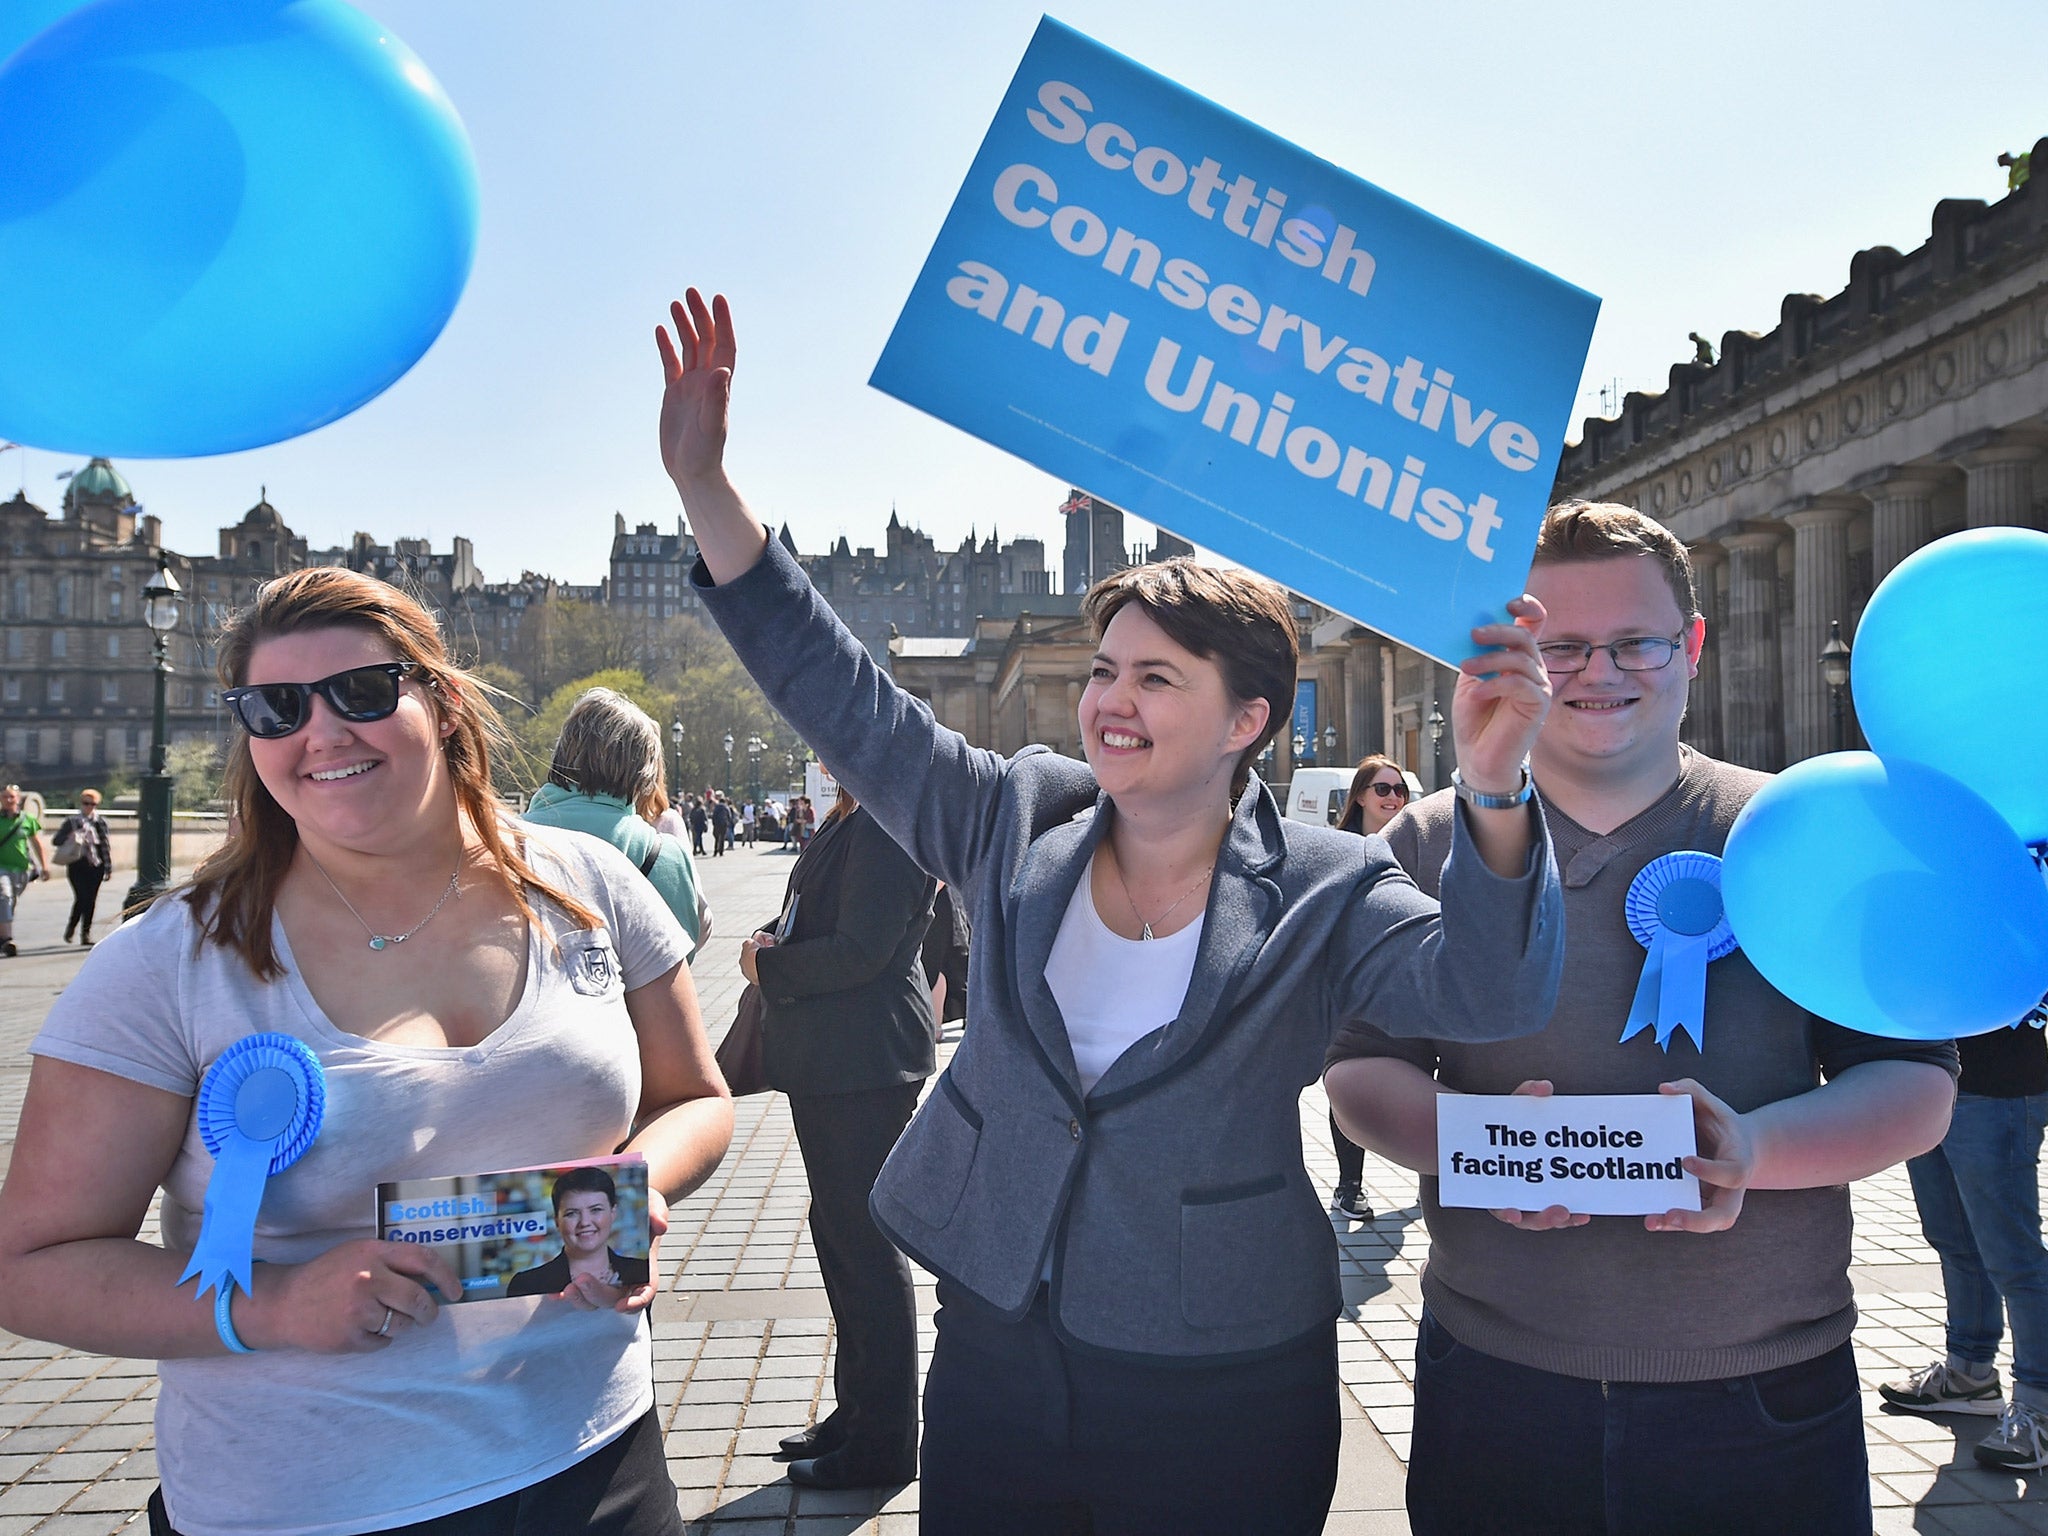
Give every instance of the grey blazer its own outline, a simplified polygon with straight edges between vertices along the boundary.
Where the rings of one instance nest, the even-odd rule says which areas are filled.
[[[1286,1347],[1329,1323],[1341,1306],[1334,1235],[1301,1155],[1299,1094],[1319,1077],[1329,1039],[1345,1020],[1369,1017],[1385,1030],[1482,1042],[1541,1030],[1555,1002],[1564,939],[1561,895],[1546,831],[1521,878],[1503,881],[1484,866],[1460,821],[1438,904],[1416,890],[1382,840],[1287,822],[1256,778],[1239,801],[1218,859],[1192,979],[1179,1017],[1132,1045],[1085,1097],[1045,968],[1065,909],[1115,811],[1084,764],[1032,746],[1010,760],[967,744],[882,671],[844,628],[777,540],[740,580],[714,588],[700,563],[694,578],[708,607],[772,702],[921,866],[960,891],[972,906],[971,1015],[955,1058],[888,1159],[870,1201],[875,1220],[906,1254],[1010,1318],[1026,1312],[1050,1263],[1052,1322],[1073,1347],[1156,1362],[1245,1359]]]

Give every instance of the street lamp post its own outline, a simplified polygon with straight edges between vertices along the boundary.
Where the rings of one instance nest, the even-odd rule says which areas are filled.
[[[1426,723],[1431,742],[1433,768],[1432,789],[1441,788],[1444,782],[1444,773],[1442,761],[1442,742],[1446,729],[1446,722],[1438,703],[1433,699]]]
[[[150,766],[141,783],[138,838],[137,877],[123,903],[127,910],[147,905],[160,896],[170,883],[173,782],[167,766],[167,680],[171,669],[167,652],[168,637],[178,623],[182,589],[170,571],[167,554],[160,552],[156,571],[143,589],[143,619],[153,634],[154,674],[154,706]]]
[[[761,795],[760,763],[762,754],[766,749],[766,744],[756,733],[749,737],[747,744],[747,751],[749,762],[749,800],[756,805],[758,811]]]
[[[1851,676],[1851,649],[1842,637],[1839,619],[1831,619],[1829,639],[1817,659],[1829,693],[1831,728],[1831,751],[1839,753],[1846,749],[1846,734],[1844,693]]]
[[[725,796],[729,800],[732,793],[732,775],[733,757],[735,741],[731,732],[727,731],[723,738],[723,748],[726,761],[726,770],[724,790]]]
[[[1323,733],[1323,741],[1326,757],[1333,766],[1337,760],[1338,733],[1335,724],[1326,724]]]
[[[1307,761],[1312,761],[1310,750],[1313,744],[1312,737],[1306,737],[1298,731],[1292,735],[1291,742],[1294,766],[1299,767]]]
[[[684,727],[678,716],[672,721],[671,734],[675,757],[675,791],[672,799],[679,803],[683,797],[684,780],[683,747],[685,732]]]

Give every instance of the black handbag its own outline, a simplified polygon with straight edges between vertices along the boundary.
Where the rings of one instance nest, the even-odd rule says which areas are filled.
[[[749,982],[743,991],[732,1023],[715,1051],[715,1060],[733,1095],[739,1097],[769,1091],[763,1064],[762,1029],[765,1007],[759,987]]]

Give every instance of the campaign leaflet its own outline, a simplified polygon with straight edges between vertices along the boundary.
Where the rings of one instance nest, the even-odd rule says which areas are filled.
[[[568,1285],[572,1271],[596,1273],[627,1291],[646,1283],[649,1271],[650,1236],[646,1164],[634,1154],[536,1168],[379,1183],[377,1190],[378,1232],[384,1240],[430,1245],[444,1253],[461,1277],[462,1294],[442,1300],[473,1301],[558,1294]]]

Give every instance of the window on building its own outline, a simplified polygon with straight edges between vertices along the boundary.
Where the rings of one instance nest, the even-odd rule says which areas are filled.
[[[28,577],[16,576],[9,585],[8,598],[8,617],[14,619],[28,619],[31,615],[30,586]]]
[[[73,579],[69,576],[59,576],[55,583],[55,612],[57,617],[72,617]]]
[[[65,694],[65,678],[61,675],[50,675],[47,680],[47,702],[54,704],[64,702]]]
[[[49,643],[49,654],[52,659],[64,659],[68,653],[68,635],[64,629],[55,629],[50,632]]]
[[[106,654],[109,659],[118,660],[121,655],[121,636],[117,633],[110,633],[106,638]]]
[[[118,704],[120,700],[120,691],[118,679],[113,677],[104,677],[101,681],[101,703],[106,704]]]
[[[6,635],[5,650],[6,658],[11,661],[18,661],[26,659],[26,637],[24,631],[17,629],[9,629]]]
[[[123,617],[124,607],[124,589],[117,586],[109,588],[108,595],[108,617],[116,619]]]
[[[19,676],[10,675],[0,681],[0,700],[10,703],[17,703],[21,701],[22,693],[21,680]]]

